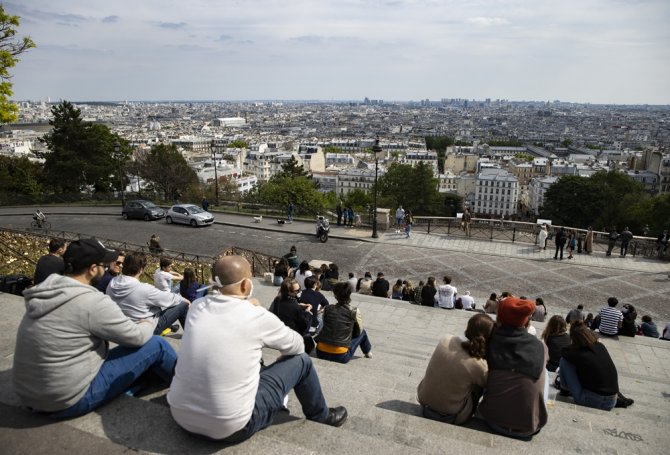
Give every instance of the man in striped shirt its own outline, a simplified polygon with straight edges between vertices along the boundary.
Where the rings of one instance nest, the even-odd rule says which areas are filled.
[[[615,308],[618,303],[618,299],[614,297],[610,297],[608,300],[608,306],[600,310],[600,321],[599,330],[602,335],[614,336],[618,334],[618,330],[622,327],[623,313]]]

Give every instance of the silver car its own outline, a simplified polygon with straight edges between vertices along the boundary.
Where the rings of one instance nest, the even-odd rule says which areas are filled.
[[[214,221],[212,214],[206,211],[200,207],[192,204],[179,204],[177,205],[173,205],[167,212],[165,219],[168,224],[175,223],[189,224],[194,227],[201,226],[211,225]]]

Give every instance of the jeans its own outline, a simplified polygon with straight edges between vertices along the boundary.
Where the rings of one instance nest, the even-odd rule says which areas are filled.
[[[300,403],[304,414],[308,420],[322,422],[328,417],[329,411],[324,398],[317,373],[309,356],[305,353],[296,356],[282,357],[272,364],[262,369],[260,373],[260,380],[252,417],[243,429],[222,440],[229,444],[236,444],[249,438],[255,433],[271,425],[276,414],[283,406],[284,398],[293,388]]]
[[[372,346],[364,329],[358,337],[353,337],[349,349],[346,353],[338,354],[333,354],[321,351],[317,348],[316,353],[318,358],[345,364],[352,358],[357,348],[360,346],[363,353],[368,354],[371,350]]]
[[[573,397],[576,404],[608,411],[615,407],[617,399],[617,395],[603,396],[583,388],[579,381],[575,365],[561,357],[559,374],[562,387],[566,387],[570,392]]]
[[[162,380],[169,385],[172,379],[177,358],[177,354],[166,340],[154,335],[146,344],[139,348],[117,347],[111,350],[85,394],[79,401],[67,409],[51,414],[51,418],[69,418],[83,415],[110,401],[127,390],[141,376],[148,371],[155,373]]]
[[[629,242],[622,241],[621,246],[620,255],[625,257],[627,253],[628,245],[629,247]]]
[[[616,240],[608,240],[608,248],[606,254],[606,256],[610,256],[613,249],[614,249],[616,242]]]
[[[178,319],[183,329],[185,326],[185,321],[189,306],[185,301],[179,304],[166,309],[157,314],[159,315],[158,323],[154,331],[154,335],[159,335],[166,329],[172,326]]]

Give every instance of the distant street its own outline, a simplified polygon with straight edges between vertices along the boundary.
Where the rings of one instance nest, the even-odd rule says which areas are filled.
[[[382,270],[391,284],[398,278],[411,280],[415,284],[433,275],[439,283],[443,275],[450,275],[461,294],[469,289],[480,307],[491,292],[509,291],[532,298],[542,296],[551,314],[564,314],[581,302],[588,312],[595,312],[605,304],[607,297],[614,295],[622,302],[635,304],[640,315],[649,314],[660,322],[670,320],[670,280],[665,272],[619,269],[619,265],[631,264],[632,258],[605,260],[604,256],[587,258],[595,262],[602,261],[606,266],[592,266],[579,257],[573,261],[554,261],[534,251],[532,246],[522,245],[514,246],[530,252],[523,257],[507,257],[502,251],[511,245],[503,242],[485,242],[462,239],[448,239],[444,236],[416,234],[411,241],[406,241],[403,236],[380,232],[380,239],[377,243],[361,241],[344,229],[333,226],[332,234],[351,238],[330,238],[326,244],[320,244],[312,233],[313,225],[301,222],[281,227],[269,219],[257,226],[251,217],[217,214],[217,219],[238,224],[232,225],[215,224],[209,227],[195,229],[188,226],[168,225],[163,221],[148,222],[122,219],[115,208],[74,208],[65,210],[110,213],[105,215],[84,214],[68,215],[50,214],[49,219],[54,230],[72,231],[137,244],[145,244],[153,232],[160,235],[163,246],[168,249],[206,256],[212,256],[231,245],[275,256],[287,253],[291,245],[296,245],[299,257],[307,260],[320,259],[334,262],[339,265],[340,279],[346,279],[349,271],[358,277],[368,270],[374,275]],[[25,214],[0,216],[0,226],[25,229],[30,223],[29,209],[3,209],[0,214],[21,212]],[[477,247],[476,251],[468,252],[456,249],[471,243]]]

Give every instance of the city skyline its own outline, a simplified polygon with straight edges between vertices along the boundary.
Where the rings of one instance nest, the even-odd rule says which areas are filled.
[[[269,0],[242,2],[193,1],[187,3],[159,1],[129,2],[27,0],[23,3],[3,2],[6,13],[20,16],[19,36],[30,35],[38,47],[23,55],[13,71],[14,100],[135,100],[158,101],[187,100],[360,100],[364,98],[402,101],[449,98],[554,101],[601,104],[670,104],[670,33],[666,25],[670,16],[670,3],[662,0],[621,1],[605,0],[550,2],[521,0],[460,2],[456,1],[292,1],[289,5]]]

